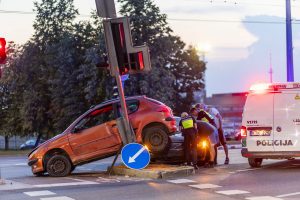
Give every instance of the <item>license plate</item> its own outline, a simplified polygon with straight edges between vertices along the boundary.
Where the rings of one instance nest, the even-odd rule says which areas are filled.
[[[250,131],[250,136],[270,136],[271,134],[271,130],[250,130],[249,133]]]

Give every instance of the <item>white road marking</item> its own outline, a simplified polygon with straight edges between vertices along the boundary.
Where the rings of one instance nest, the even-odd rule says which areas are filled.
[[[57,194],[50,191],[46,190],[44,191],[39,191],[25,192],[23,193],[25,194],[32,197],[41,196],[56,195],[54,194]]]
[[[218,188],[222,186],[211,184],[198,184],[196,185],[188,185],[191,187],[199,189],[209,189]]]
[[[269,196],[259,196],[257,197],[253,197],[245,198],[248,200],[282,200],[284,199]]]
[[[75,182],[67,183],[63,183],[47,184],[33,185],[33,187],[41,188],[56,187],[72,186],[88,185],[98,184],[100,183],[89,181],[83,181],[79,182]]]
[[[240,190],[227,190],[223,191],[217,191],[215,192],[221,194],[226,195],[233,195],[244,194],[248,194],[251,192]]]
[[[0,167],[7,167],[20,166],[27,166],[27,163],[16,163],[14,164],[0,164]]]
[[[178,184],[185,183],[195,183],[195,181],[187,179],[178,179],[174,180],[168,180],[167,182]]]
[[[245,169],[228,172],[231,174],[239,173],[240,172],[245,172],[250,171],[259,170],[263,168],[256,168],[252,169]]]
[[[60,196],[58,197],[54,197],[44,198],[39,199],[41,200],[73,200],[75,199],[68,197],[64,196]]]
[[[292,193],[281,195],[276,196],[279,198],[280,198],[292,196],[300,195],[300,192],[294,192],[296,193]]]
[[[28,166],[28,164],[26,163],[18,163],[13,165],[17,166]]]

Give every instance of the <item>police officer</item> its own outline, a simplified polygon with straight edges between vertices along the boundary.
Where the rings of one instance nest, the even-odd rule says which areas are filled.
[[[184,148],[185,158],[187,165],[191,165],[191,161],[195,169],[198,169],[197,164],[197,147],[196,140],[197,130],[197,126],[196,121],[192,116],[188,115],[189,114],[185,112],[181,114],[181,119],[179,123],[179,129],[182,133],[184,137]]]

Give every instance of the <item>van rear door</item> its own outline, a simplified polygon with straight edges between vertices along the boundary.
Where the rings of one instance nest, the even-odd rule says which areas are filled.
[[[300,92],[284,92],[275,94],[274,101],[274,147],[275,151],[300,151],[300,96]]]
[[[247,136],[246,140],[248,151],[253,152],[271,152],[275,150],[272,144],[273,138],[273,101],[274,93],[264,93],[262,94],[250,93],[247,98],[244,110],[243,117],[243,124],[247,129]]]

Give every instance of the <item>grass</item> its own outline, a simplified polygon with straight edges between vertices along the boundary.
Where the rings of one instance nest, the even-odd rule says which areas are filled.
[[[6,150],[8,151],[4,150],[0,150],[0,156],[27,156],[28,154],[31,150]]]

